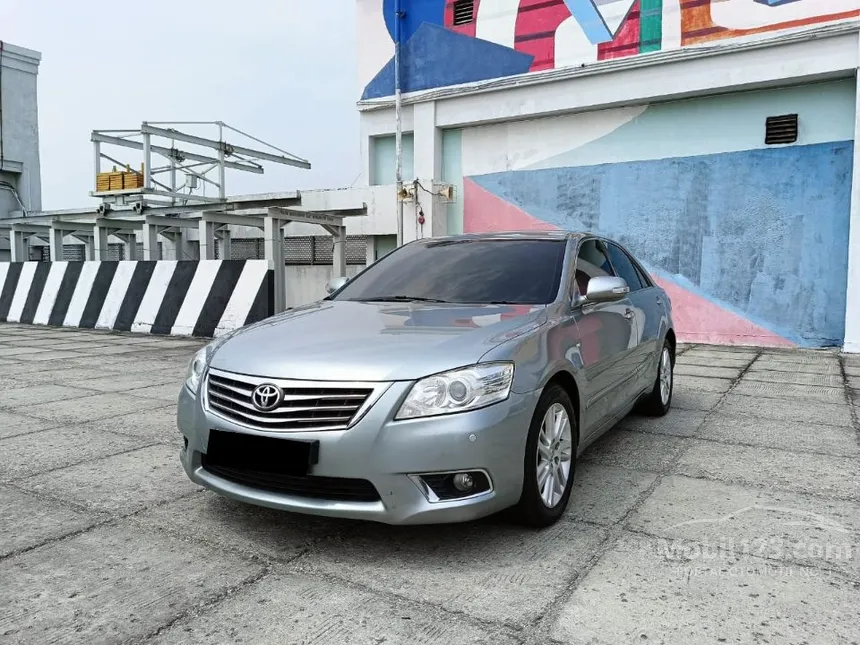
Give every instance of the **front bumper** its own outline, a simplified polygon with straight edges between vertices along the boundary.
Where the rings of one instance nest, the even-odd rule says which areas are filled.
[[[306,514],[375,521],[391,524],[421,524],[463,522],[493,514],[517,503],[522,490],[523,458],[528,429],[540,393],[512,394],[506,401],[480,410],[431,418],[395,421],[393,417],[412,384],[398,381],[392,384],[359,422],[347,430],[334,431],[266,433],[240,426],[204,409],[200,396],[196,397],[183,387],[179,397],[177,420],[179,429],[188,442],[180,455],[183,466],[190,480],[227,497],[266,507]],[[203,467],[210,429],[320,442],[318,463],[311,468],[311,476],[363,479],[371,482],[378,492],[381,500],[370,502],[344,501],[307,497],[251,487],[219,476]],[[410,475],[483,469],[488,475],[493,488],[488,492],[464,499],[449,501],[431,501]]]

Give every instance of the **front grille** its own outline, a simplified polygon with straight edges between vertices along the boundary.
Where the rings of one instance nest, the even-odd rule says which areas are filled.
[[[283,397],[279,405],[270,411],[261,411],[253,404],[252,394],[256,386],[267,381],[213,370],[208,375],[207,396],[210,409],[229,420],[244,426],[262,430],[273,431],[337,430],[346,429],[374,391],[372,387],[337,386],[307,382],[273,381],[283,390]]]
[[[380,501],[380,495],[370,481],[357,479],[311,476],[292,476],[226,467],[208,463],[205,453],[202,459],[203,469],[224,479],[256,489],[304,497],[337,501],[372,502]]]

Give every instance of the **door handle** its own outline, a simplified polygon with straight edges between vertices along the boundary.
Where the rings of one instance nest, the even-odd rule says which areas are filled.
[[[633,309],[627,308],[624,314],[624,317],[629,320],[633,318],[635,314],[634,313]]]

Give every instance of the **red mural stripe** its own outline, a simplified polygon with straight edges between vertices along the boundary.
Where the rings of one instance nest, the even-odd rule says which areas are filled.
[[[518,36],[515,38],[515,42],[520,43],[549,38],[554,38],[555,34],[554,32],[543,32],[541,33],[535,33],[524,35]]]
[[[526,6],[520,8],[520,13],[548,8],[551,7],[555,7],[559,5],[564,5],[564,0],[545,0],[545,1],[530,5]]]
[[[598,61],[635,55],[639,53],[641,32],[640,27],[640,1],[636,0],[613,42],[598,44]]]
[[[710,27],[696,30],[686,31],[683,33],[684,38],[694,38],[699,37],[706,36],[727,31],[725,27]]]
[[[534,56],[530,71],[536,71],[555,68],[554,55],[555,33],[559,25],[571,15],[564,2],[550,2],[546,0],[520,0],[519,11],[516,22],[515,33],[515,48],[519,51]]]

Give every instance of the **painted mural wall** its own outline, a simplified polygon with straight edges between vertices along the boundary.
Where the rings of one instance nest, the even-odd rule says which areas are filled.
[[[473,20],[455,26],[453,0],[400,0],[405,15],[401,20],[404,91],[415,91],[661,51],[704,45],[860,17],[860,0],[473,0]],[[363,99],[392,95],[394,89],[393,50],[395,0],[358,0],[359,80]]]
[[[462,170],[462,229],[467,232],[559,228],[594,231],[618,239],[637,255],[672,297],[679,336],[688,341],[821,347],[841,345],[844,333],[850,197],[853,150],[855,81],[851,80],[787,89],[754,92],[463,129],[448,148],[442,165]],[[768,115],[798,112],[801,136],[796,146],[764,146],[764,124]]]

